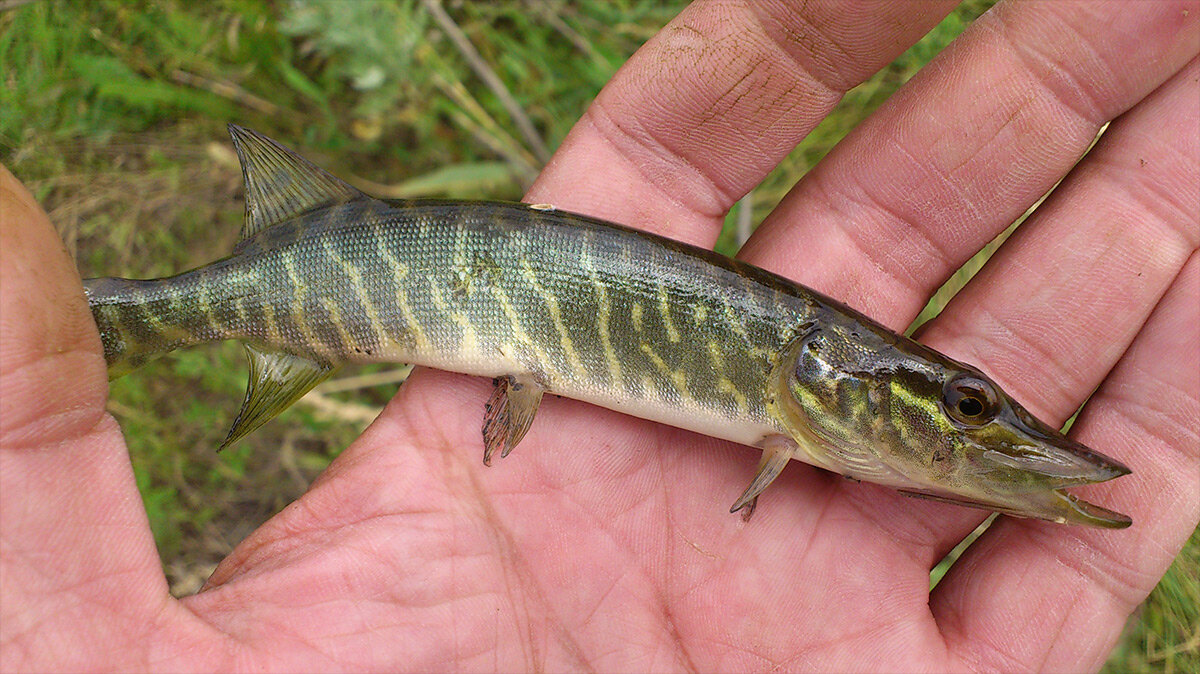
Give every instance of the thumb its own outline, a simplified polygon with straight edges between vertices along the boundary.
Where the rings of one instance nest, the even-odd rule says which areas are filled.
[[[102,418],[107,386],[99,342],[73,264],[46,216],[27,190],[5,169],[0,166],[0,374],[0,396],[4,413],[0,418],[0,437],[6,450],[39,445],[80,437],[95,428]]]
[[[73,264],[47,217],[26,189],[4,168],[0,166],[0,597],[0,670],[134,665],[138,650],[128,646],[170,599],[120,430],[104,408],[108,387],[100,343]]]

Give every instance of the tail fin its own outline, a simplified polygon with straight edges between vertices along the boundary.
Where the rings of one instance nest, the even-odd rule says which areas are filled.
[[[217,263],[170,278],[151,280],[97,278],[83,281],[88,301],[101,336],[110,379],[118,378],[159,356],[184,346],[223,339],[247,339],[246,327],[230,307],[230,300],[254,295],[253,280],[247,275],[228,272],[230,265]],[[261,134],[232,124],[228,126],[241,164],[246,190],[246,217],[242,233],[243,242],[279,223],[321,206],[367,198],[361,192]],[[333,373],[336,367],[333,363],[280,350],[265,349],[245,342],[251,365],[249,386],[239,415],[221,448],[228,446],[270,419]],[[237,259],[240,247],[224,263]]]

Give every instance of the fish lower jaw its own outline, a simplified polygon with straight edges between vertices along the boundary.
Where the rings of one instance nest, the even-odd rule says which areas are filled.
[[[1091,503],[1061,489],[1055,489],[1048,491],[1057,499],[1056,503],[1058,514],[1051,520],[1060,523],[1081,524],[1105,528],[1122,529],[1131,526],[1132,520],[1129,516]]]
[[[1009,495],[1002,499],[990,500],[986,498],[973,499],[969,497],[901,488],[901,493],[909,496],[969,507],[991,510],[1014,517],[1045,520],[1059,524],[1074,524],[1113,529],[1128,528],[1133,522],[1129,516],[1091,503],[1061,489],[1054,489]]]

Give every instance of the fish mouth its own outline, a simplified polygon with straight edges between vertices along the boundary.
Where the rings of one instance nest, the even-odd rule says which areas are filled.
[[[1065,524],[1075,524],[1122,530],[1132,524],[1132,519],[1126,515],[1089,502],[1069,492],[1063,488],[1104,482],[1131,473],[1129,468],[1118,461],[1055,432],[1028,437],[1022,442],[982,451],[981,456],[984,460],[976,477],[978,487],[976,493],[956,494],[937,488],[904,491],[909,495],[962,505],[992,510],[1016,517],[1040,519]]]
[[[1019,516],[1026,516],[1049,520],[1061,523],[1079,524],[1114,529],[1123,529],[1131,526],[1132,520],[1129,516],[1091,503],[1061,489],[1053,489],[1037,494],[1037,503],[1039,507],[1036,513],[1025,515],[1021,513],[1010,513]]]
[[[970,507],[990,510],[1016,517],[1045,520],[1061,524],[1073,524],[1112,529],[1123,529],[1131,526],[1132,520],[1129,516],[1091,503],[1061,489],[1050,489],[1045,491],[1023,493],[1003,501],[993,501],[986,499],[976,499],[937,492],[909,490],[899,490],[905,495]]]
[[[996,495],[996,504],[991,508],[1013,516],[1035,518],[1057,522],[1117,529],[1129,527],[1132,523],[1131,517],[1086,501],[1064,490],[1065,487],[1100,483],[1130,474],[1132,470],[1122,463],[1090,448],[1038,423],[1034,428],[1027,427],[1027,441],[1018,445],[1006,447],[1003,451],[985,450],[982,456],[994,465],[1012,471],[1007,482],[1012,489]]]
[[[1092,449],[1044,423],[1016,404],[1000,425],[1008,430],[993,440],[991,446],[979,446],[984,465],[1002,472],[1013,471],[1012,491],[1021,491],[1020,485],[1025,485],[1031,491],[1099,483],[1132,473],[1131,469],[1119,461]]]

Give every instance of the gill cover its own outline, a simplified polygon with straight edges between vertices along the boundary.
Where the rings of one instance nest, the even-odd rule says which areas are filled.
[[[1063,487],[1101,482],[1131,472],[1125,466],[1068,438],[1030,414],[978,369],[952,360],[916,342],[889,332],[884,327],[834,312],[801,326],[772,370],[770,410],[813,463],[844,475],[894,487],[906,494],[999,511],[1010,515],[1114,528],[1128,527],[1131,519],[1061,491]]]

